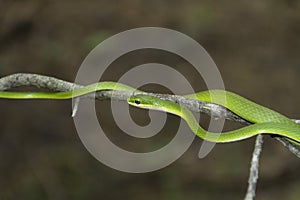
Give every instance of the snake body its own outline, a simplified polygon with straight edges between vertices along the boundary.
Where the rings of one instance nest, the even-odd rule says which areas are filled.
[[[158,98],[145,95],[137,95],[129,98],[128,103],[134,106],[147,109],[152,109],[159,110],[174,114],[179,116],[183,118],[187,123],[192,131],[198,136],[203,139],[213,142],[223,143],[228,142],[238,141],[244,139],[249,138],[258,134],[273,134],[280,135],[287,138],[289,140],[298,145],[300,145],[300,125],[299,125],[282,115],[278,113],[267,108],[263,107],[264,113],[260,111],[258,112],[257,116],[261,117],[265,115],[267,117],[262,119],[256,118],[255,113],[242,113],[242,116],[246,117],[246,119],[252,122],[256,122],[257,123],[239,129],[227,132],[223,132],[221,135],[209,132],[203,129],[198,123],[191,112],[186,108],[175,103],[158,99]],[[237,109],[242,109],[246,110],[252,107],[256,108],[257,104],[235,94],[225,91],[213,90],[209,92],[212,92],[216,94],[226,93],[226,102],[237,101],[241,104],[237,108],[234,103],[233,105],[226,104],[222,105],[230,109],[231,107],[233,112]],[[208,100],[207,102],[215,103],[205,98],[208,92],[205,91],[204,93],[199,93],[188,97],[194,97],[199,100],[201,99],[202,95],[204,95],[204,100]],[[243,101],[249,102],[253,103],[249,105],[245,104],[242,104]],[[232,99],[233,95],[236,99]],[[263,106],[259,106],[258,109]]]
[[[152,96],[142,94],[131,96],[127,101],[129,104],[140,108],[158,110],[163,111],[177,115],[183,118],[187,123],[192,131],[201,138],[213,142],[232,142],[248,138],[258,134],[276,134],[284,137],[298,145],[300,145],[300,126],[288,118],[281,114],[268,108],[257,104],[234,93],[222,90],[210,90],[193,94],[187,95],[184,97],[221,105],[253,124],[239,129],[223,133],[219,135],[208,132],[201,127],[196,120],[191,112],[186,108],[170,101],[162,100]],[[108,90],[139,91],[134,88],[120,83],[112,82],[99,82],[72,91],[60,92],[23,92],[1,91],[0,94],[0,98],[15,99],[69,99],[77,97],[97,91]],[[226,98],[224,102],[224,94]]]
[[[1,91],[0,94],[0,98],[13,99],[71,99],[77,97],[94,92],[99,91],[106,90],[133,91],[138,91],[136,89],[121,83],[106,81],[108,82],[102,82],[96,83],[80,88],[71,91],[59,92],[19,92]]]

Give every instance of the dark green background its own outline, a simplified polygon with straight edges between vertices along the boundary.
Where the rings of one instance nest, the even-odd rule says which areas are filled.
[[[299,96],[300,52],[300,2],[296,0],[237,1],[161,1],[157,0],[149,1],[37,1],[32,0],[24,1],[0,0],[0,76],[21,72],[39,73],[74,81],[78,68],[85,57],[97,44],[110,36],[132,28],[147,26],[156,26],[174,29],[188,35],[204,46],[216,63],[223,77],[226,88],[283,113],[292,118],[300,118]],[[202,140],[196,139],[192,146],[178,161],[159,171],[142,174],[128,174],[114,170],[100,163],[89,154],[78,137],[71,116],[71,101],[31,100],[0,100],[0,199],[121,199],[140,200],[157,199],[161,200],[226,199],[242,199],[246,191],[249,165],[255,139],[249,139],[241,142],[217,145],[208,156],[201,160],[196,156]],[[257,194],[257,199],[299,199],[300,171],[300,161],[273,138],[265,137],[266,141],[262,154]],[[206,88],[200,77],[196,77],[188,64],[174,55],[159,51],[137,51],[122,57],[111,66],[103,79],[117,80],[122,74],[135,65],[154,61],[170,65],[183,73],[198,91]],[[172,130],[177,128],[178,118],[170,116],[164,131],[153,140],[141,141],[124,136],[109,117],[104,119],[100,116],[110,116],[109,102],[97,102],[100,121],[114,134],[113,140],[121,146],[138,150],[148,150],[172,139]],[[140,125],[148,121],[146,112],[133,109],[132,114]],[[151,88],[156,91],[163,92],[162,88]],[[227,128],[232,128],[230,123]]]

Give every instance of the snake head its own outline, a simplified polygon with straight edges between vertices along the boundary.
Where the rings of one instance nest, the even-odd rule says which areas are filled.
[[[128,104],[132,105],[136,107],[144,108],[149,109],[156,109],[154,108],[158,107],[158,102],[161,101],[161,100],[155,97],[147,95],[140,94],[132,96],[127,99]]]

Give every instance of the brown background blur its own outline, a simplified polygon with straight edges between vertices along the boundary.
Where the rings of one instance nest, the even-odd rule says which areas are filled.
[[[97,44],[110,36],[132,28],[147,26],[154,26],[170,28],[188,35],[204,46],[216,63],[223,77],[226,88],[283,113],[292,118],[300,118],[299,96],[300,52],[300,2],[296,0],[234,1],[161,1],[157,0],[147,1],[44,1],[32,0],[24,1],[0,0],[0,76],[21,72],[39,73],[74,81],[78,68],[85,57]],[[249,165],[255,139],[249,139],[241,142],[217,145],[207,157],[200,160],[197,155],[201,142],[197,138],[190,149],[178,160],[164,169],[154,172],[142,174],[129,174],[120,172],[103,165],[89,154],[79,139],[71,115],[71,101],[31,100],[0,100],[0,199],[116,199],[144,200],[157,199],[161,200],[202,199],[242,199],[246,191]],[[262,154],[257,194],[257,199],[299,199],[300,174],[299,170],[300,164],[299,160],[274,139],[265,136],[266,140]],[[155,61],[169,65],[178,69],[187,76],[197,90],[205,89],[203,81],[192,76],[189,65],[175,56],[161,51],[143,51],[130,54],[121,58],[106,75],[104,79],[116,80],[124,70],[139,64]],[[114,141],[124,146],[138,143],[127,138],[123,140],[122,133],[111,120],[102,119],[102,123],[116,134]],[[173,136],[167,133],[177,124],[178,118],[170,116],[170,120],[175,123],[168,122],[165,133],[150,141],[142,143],[150,147]],[[108,102],[98,102],[98,113],[109,116]],[[137,123],[144,123],[147,118],[146,112],[134,110],[144,117]]]

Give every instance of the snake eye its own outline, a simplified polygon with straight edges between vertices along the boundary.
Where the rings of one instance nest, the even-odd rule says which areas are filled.
[[[140,100],[135,100],[135,104],[139,105],[140,104]]]

